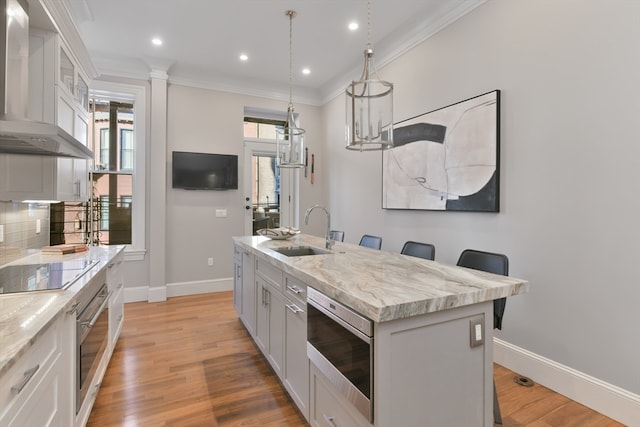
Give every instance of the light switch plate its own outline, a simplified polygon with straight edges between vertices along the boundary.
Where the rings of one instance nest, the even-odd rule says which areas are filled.
[[[41,230],[41,221],[42,220],[38,219],[36,221],[36,234],[40,234]]]
[[[4,242],[4,225],[0,225],[0,243]]]
[[[484,316],[473,317],[469,322],[470,340],[470,346],[475,347],[480,346],[484,344]]]

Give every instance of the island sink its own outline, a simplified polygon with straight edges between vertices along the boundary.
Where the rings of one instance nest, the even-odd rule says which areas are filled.
[[[289,246],[291,247],[276,248],[272,249],[275,251],[286,256],[291,257],[301,256],[318,255],[328,254],[332,252],[331,251],[309,246]]]

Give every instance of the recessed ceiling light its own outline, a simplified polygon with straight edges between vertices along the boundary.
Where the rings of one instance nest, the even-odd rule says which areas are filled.
[[[359,24],[357,22],[353,21],[354,22],[350,22],[348,26],[349,30],[354,31],[358,29],[359,28]]]
[[[163,41],[159,38],[156,37],[151,40],[152,44],[159,46],[163,44]]]
[[[303,67],[302,72],[305,75],[309,75],[311,72],[312,71],[308,68],[304,68]]]
[[[246,61],[248,60],[248,56],[245,54],[240,54],[239,59],[242,61]]]

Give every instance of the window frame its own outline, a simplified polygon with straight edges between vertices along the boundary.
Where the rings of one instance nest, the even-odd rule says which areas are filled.
[[[95,97],[134,104],[134,121],[135,127],[133,135],[134,153],[133,157],[134,169],[130,171],[133,176],[132,231],[132,243],[125,246],[125,260],[143,261],[146,253],[146,229],[145,225],[146,205],[146,187],[145,183],[146,169],[146,163],[147,103],[147,87],[143,86],[98,80],[94,80],[91,85],[90,97]],[[105,172],[99,170],[95,172]]]

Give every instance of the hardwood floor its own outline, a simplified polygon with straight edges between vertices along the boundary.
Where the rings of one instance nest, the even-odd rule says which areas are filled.
[[[120,426],[131,427],[179,426],[186,427],[308,426],[306,422],[284,391],[275,375],[261,356],[232,308],[232,292],[170,298],[167,302],[151,303],[142,302],[126,304],[124,328],[103,381],[87,426],[92,427]],[[503,419],[503,427],[544,426],[612,427],[622,425],[539,385],[527,388],[513,382],[514,373],[496,364],[494,373]]]

